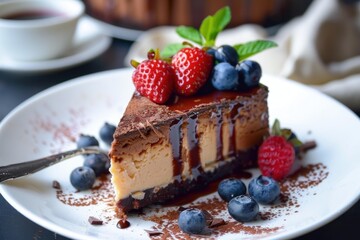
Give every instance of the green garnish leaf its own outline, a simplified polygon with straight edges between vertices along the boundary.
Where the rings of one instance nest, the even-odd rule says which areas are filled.
[[[231,11],[229,7],[227,6],[219,10],[214,14],[213,19],[215,26],[213,26],[217,29],[218,33],[220,32],[230,23],[231,19]]]
[[[298,140],[300,139],[294,138],[292,139],[290,139],[289,142],[296,148],[301,147],[303,145],[302,141]]]
[[[252,41],[242,44],[238,44],[234,46],[239,56],[239,61],[241,61],[247,58],[265,50],[270,48],[277,47],[277,44],[274,42],[267,40],[255,40],[257,41]]]
[[[211,16],[207,16],[202,22],[200,28],[200,32],[204,38],[205,40],[205,41],[204,45],[210,47],[215,45],[215,40],[217,33],[212,30],[214,30],[213,25],[213,17]]]
[[[278,119],[275,119],[273,124],[272,126],[272,130],[271,134],[273,135],[277,135],[277,136],[281,135],[281,128],[280,123]]]
[[[300,147],[303,143],[297,138],[295,134],[293,134],[292,130],[287,128],[281,128],[280,121],[277,119],[275,119],[273,124],[272,127],[271,135],[280,136],[282,136],[288,141],[295,147]]]
[[[227,6],[217,11],[213,16],[209,16],[204,19],[201,24],[200,28],[200,32],[203,37],[204,37],[205,41],[202,45],[207,47],[211,47],[215,45],[215,41],[217,36],[226,26],[229,23],[231,19],[231,12],[230,8]]]
[[[164,47],[160,53],[160,57],[163,59],[165,58],[169,58],[176,54],[179,50],[185,47],[187,47],[186,46],[180,43],[172,43],[174,44],[170,44]]]
[[[203,44],[203,40],[201,35],[199,31],[199,30],[196,29],[192,27],[186,26],[180,26],[176,28],[176,33],[177,31],[178,35],[186,39],[194,42],[200,45],[202,45]]]

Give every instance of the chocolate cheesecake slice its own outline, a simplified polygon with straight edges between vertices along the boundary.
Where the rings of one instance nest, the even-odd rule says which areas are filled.
[[[156,104],[135,92],[129,103],[125,112],[116,129],[110,152],[111,164],[112,183],[115,190],[118,212],[121,217],[133,209],[138,209],[153,203],[160,203],[202,187],[206,184],[217,179],[256,165],[257,148],[268,134],[268,109],[267,102],[268,90],[266,86],[261,85],[244,92],[213,91],[190,97],[181,97],[175,96],[164,105]]]

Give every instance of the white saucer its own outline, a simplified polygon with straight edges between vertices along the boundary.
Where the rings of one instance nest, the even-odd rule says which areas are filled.
[[[111,38],[103,33],[101,26],[90,18],[86,16],[81,18],[78,25],[74,39],[74,46],[62,57],[56,59],[41,61],[18,61],[10,59],[0,55],[0,70],[12,71],[20,73],[41,72],[46,72],[68,68],[88,61],[102,54],[111,44]]]
[[[144,33],[144,31],[140,30],[132,29],[118,26],[108,23],[105,22],[95,18],[96,17],[91,17],[93,21],[94,21],[100,25],[101,25],[104,30],[105,32],[106,30],[106,34],[112,37],[124,40],[133,41],[135,41],[140,35]]]

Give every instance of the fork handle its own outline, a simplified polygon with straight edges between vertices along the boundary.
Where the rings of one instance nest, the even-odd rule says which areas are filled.
[[[35,160],[4,166],[0,167],[0,183],[7,180],[16,178],[34,173],[52,165],[77,156],[87,154],[103,154],[107,155],[107,152],[97,147],[84,147],[86,148],[81,148],[67,151]]]

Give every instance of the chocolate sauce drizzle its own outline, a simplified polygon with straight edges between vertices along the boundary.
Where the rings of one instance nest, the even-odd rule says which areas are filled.
[[[222,132],[223,132],[222,128],[223,120],[222,111],[221,107],[217,107],[217,110],[215,114],[216,126],[216,142],[217,154],[216,159],[217,161],[221,161],[224,160],[223,153],[223,143],[222,138],[223,140],[223,136]]]
[[[230,112],[228,114],[229,135],[229,141],[230,139],[229,146],[228,155],[231,156],[235,155],[236,153],[236,136],[235,127],[236,119],[239,117],[240,113],[240,109],[242,105],[239,103],[235,103],[237,104],[231,104],[230,108]]]
[[[193,177],[196,178],[204,171],[201,165],[200,154],[198,127],[198,118],[195,114],[187,117],[184,116],[174,120],[171,124],[169,138],[172,149],[173,159],[173,175],[177,181],[181,181],[181,175],[184,167],[184,163],[182,153],[183,133],[182,126],[185,120],[186,125],[188,148],[189,166],[192,172]],[[228,119],[229,137],[230,138],[228,156],[230,157],[236,155],[236,137],[235,126],[236,120],[239,116],[242,105],[238,103],[230,105],[230,110],[227,115]],[[216,128],[216,143],[217,153],[216,160],[220,161],[224,160],[223,151],[223,131],[222,127],[223,123],[222,108],[218,107],[215,114]]]
[[[184,136],[182,127],[184,123],[186,125],[188,148],[189,164],[192,174],[195,178],[201,174],[204,171],[201,165],[198,126],[198,119],[196,115],[186,116],[186,111],[211,102],[221,102],[225,99],[234,100],[241,95],[245,96],[249,96],[259,89],[255,87],[248,92],[240,93],[228,91],[216,91],[204,94],[200,98],[199,96],[189,97],[182,97],[178,96],[170,101],[168,105],[169,110],[184,112],[184,116],[175,119],[171,124],[169,138],[172,147],[173,161],[173,175],[179,182],[181,179],[181,175],[184,168],[184,163],[182,153],[183,136]],[[236,146],[236,134],[235,129],[236,119],[239,118],[241,109],[244,105],[240,103],[232,103],[229,107],[229,111],[226,113],[228,125],[229,137],[229,141],[228,158],[237,155]],[[223,120],[224,106],[217,106],[211,116],[214,120],[216,124],[216,161],[224,161],[223,150]]]
[[[182,148],[181,150],[183,136],[182,129],[181,129],[183,122],[183,120],[184,119],[180,118],[175,120],[171,123],[170,130],[170,143],[172,148],[173,160],[173,176],[177,178],[180,177],[183,169],[183,162],[181,152]],[[176,179],[179,180],[181,179]]]
[[[200,152],[198,135],[197,130],[197,121],[198,119],[196,115],[193,115],[188,118],[187,131],[187,136],[189,152],[189,165],[192,172],[192,174],[196,179],[203,171],[200,159]]]

